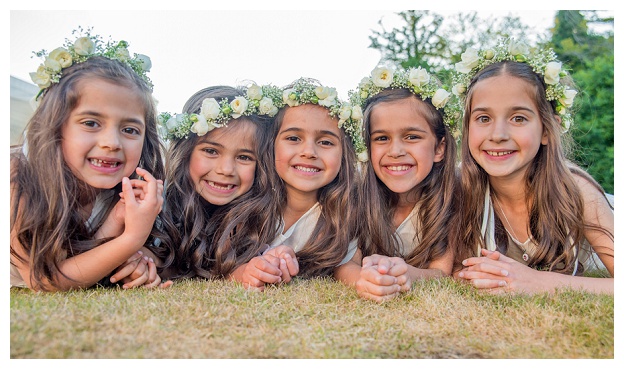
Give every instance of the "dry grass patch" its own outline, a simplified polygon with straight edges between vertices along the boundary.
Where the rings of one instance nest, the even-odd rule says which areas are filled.
[[[229,282],[191,280],[179,282],[167,290],[128,290],[99,288],[63,293],[34,293],[27,290],[11,289],[11,321],[10,358],[362,358],[614,358],[614,296],[563,291],[551,296],[488,296],[448,279],[416,283],[411,293],[382,304],[360,299],[352,289],[329,279],[296,280],[292,284],[269,288],[263,293],[246,291],[240,285]]]

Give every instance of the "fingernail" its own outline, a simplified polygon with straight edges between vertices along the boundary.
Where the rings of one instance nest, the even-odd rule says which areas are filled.
[[[506,270],[502,270],[501,273],[502,275],[507,276],[509,275],[509,272]]]
[[[507,285],[507,282],[505,281],[499,281],[499,283],[498,283],[500,287],[503,287]]]
[[[464,277],[464,273],[463,272],[459,272],[461,273],[458,273],[458,277],[463,278]]]
[[[151,258],[149,258],[150,263],[151,262],[153,262],[155,261]]]
[[[467,260],[463,260],[462,263],[463,265],[467,265]]]
[[[117,281],[116,278],[112,277],[111,276],[110,281],[111,283],[115,283]]]
[[[129,179],[127,177],[123,177],[122,182],[123,184],[127,184],[129,183]]]
[[[143,253],[143,252],[139,250],[137,253],[140,255],[144,254]]]
[[[147,261],[150,259],[146,256],[145,256],[142,258],[146,261]]]

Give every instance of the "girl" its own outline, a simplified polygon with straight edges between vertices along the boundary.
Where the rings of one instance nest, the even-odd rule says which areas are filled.
[[[264,289],[266,284],[289,282],[293,276],[300,275],[306,277],[331,276],[338,267],[352,258],[356,250],[354,241],[356,216],[355,208],[356,154],[354,147],[361,147],[358,122],[351,118],[351,107],[338,101],[335,89],[320,85],[317,81],[301,78],[285,89],[283,95],[285,107],[279,111],[271,130],[271,144],[262,159],[273,166],[269,174],[268,188],[260,192],[260,196],[252,200],[246,209],[241,208],[227,225],[224,235],[229,235],[236,231],[239,238],[233,240],[236,245],[240,239],[246,239],[251,254],[255,256],[231,272],[230,279],[241,282],[247,288]],[[255,222],[259,224],[250,233],[243,226]],[[349,131],[351,140],[346,139]]]
[[[532,293],[567,288],[613,293],[613,278],[583,278],[583,273],[603,265],[612,277],[614,272],[613,211],[600,186],[586,173],[565,159],[562,134],[569,128],[571,121],[570,111],[576,91],[569,88],[567,74],[551,49],[530,53],[524,44],[508,39],[492,50],[482,51],[469,50],[462,55],[462,62],[456,67],[458,84],[468,87],[466,92],[462,155],[462,216],[460,220],[461,240],[466,249],[462,256],[464,268],[455,275],[480,289],[495,293],[507,291]]]
[[[156,125],[156,109],[151,93],[151,83],[146,75],[148,57],[120,58],[128,54],[126,42],[102,44],[100,38],[88,34],[46,55],[44,51],[38,54],[47,58],[32,77],[41,88],[40,103],[26,128],[26,140],[23,147],[11,148],[11,285],[46,291],[91,287],[118,267],[117,279],[124,282],[126,288],[144,284],[149,287],[160,285],[154,262],[137,256],[138,251],[157,237],[166,245],[167,237],[153,229],[154,221],[162,206],[162,181],[156,179],[164,173]]]
[[[277,104],[281,103],[281,93],[277,87],[253,85],[249,87],[236,88],[225,86],[215,86],[202,89],[189,98],[184,107],[184,114],[173,116],[167,113],[161,115],[162,133],[169,142],[167,154],[166,198],[163,225],[171,236],[174,244],[179,245],[174,263],[167,273],[175,278],[199,276],[205,278],[221,277],[230,273],[239,257],[239,249],[216,247],[215,240],[218,234],[217,228],[233,207],[244,206],[250,197],[257,195],[258,187],[257,182],[266,182],[266,169],[264,163],[258,161],[259,154],[267,147],[269,123],[278,110]]]
[[[456,181],[455,166],[456,144],[451,132],[454,123],[450,114],[444,115],[442,107],[449,113],[452,109],[449,93],[438,87],[437,81],[421,68],[397,72],[389,68],[379,67],[372,71],[371,77],[365,78],[351,97],[353,103],[363,106],[365,140],[370,158],[363,171],[363,201],[360,206],[364,223],[360,239],[361,250],[364,257],[360,266],[354,259],[343,271],[343,281],[354,286],[361,297],[379,301],[390,299],[411,288],[411,282],[418,279],[446,276],[452,272],[453,251],[448,245],[448,228],[453,212]]]

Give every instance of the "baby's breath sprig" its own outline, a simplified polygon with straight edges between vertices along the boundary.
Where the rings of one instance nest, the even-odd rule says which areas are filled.
[[[30,73],[32,81],[39,86],[40,90],[36,98],[37,99],[52,85],[59,82],[63,74],[63,70],[75,64],[80,63],[97,56],[119,61],[127,65],[133,70],[152,88],[153,84],[147,74],[151,68],[151,61],[149,57],[145,55],[136,53],[131,56],[128,50],[129,44],[125,41],[116,42],[111,40],[105,43],[100,36],[91,34],[91,28],[84,30],[78,26],[78,30],[74,30],[72,34],[77,36],[74,40],[66,39],[62,47],[57,48],[49,53],[45,50],[33,52],[34,55],[44,60],[35,72]]]
[[[453,75],[453,92],[463,100],[466,90],[474,76],[480,71],[491,64],[504,61],[513,61],[527,64],[544,80],[546,87],[546,99],[555,102],[556,112],[561,118],[563,131],[567,131],[573,122],[571,110],[577,91],[564,84],[561,80],[569,74],[563,67],[552,48],[536,48],[530,49],[528,45],[521,41],[517,41],[512,38],[502,38],[494,48],[479,50],[470,47],[461,55],[462,61],[455,64],[455,71]]]

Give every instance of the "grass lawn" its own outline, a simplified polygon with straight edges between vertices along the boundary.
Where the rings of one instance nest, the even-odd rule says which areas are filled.
[[[130,290],[97,288],[63,293],[36,293],[29,290],[12,288],[10,292],[10,358],[257,358],[323,359],[418,358],[569,358],[614,359],[614,297],[573,291],[561,291],[553,295],[519,296],[488,296],[449,279],[416,282],[412,291],[383,304],[360,299],[354,290],[329,279],[302,280],[295,279],[292,284],[269,288],[264,292],[251,292],[232,282],[193,280],[179,281],[166,290]]]

